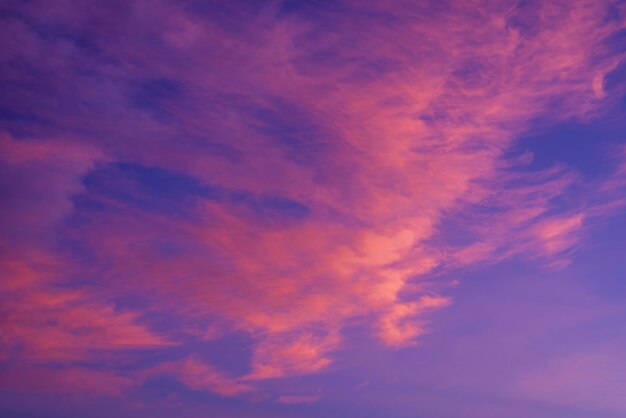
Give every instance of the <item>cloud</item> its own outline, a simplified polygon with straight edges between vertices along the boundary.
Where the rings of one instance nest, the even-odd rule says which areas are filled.
[[[52,362],[68,365],[89,359],[94,353],[169,346],[173,343],[152,332],[139,323],[141,313],[116,309],[113,303],[101,300],[92,290],[64,286],[63,276],[73,274],[73,266],[54,238],[56,228],[74,211],[73,196],[84,190],[81,178],[105,158],[92,146],[65,139],[17,139],[4,132],[0,137],[0,170],[3,179],[2,196],[3,215],[1,224],[0,297],[2,304],[0,320],[2,344],[0,356],[5,363],[6,372],[18,381],[31,379],[19,377],[22,367],[26,376],[37,376],[41,388],[96,391],[100,388],[107,393],[118,393],[121,386],[129,386],[133,380],[108,371],[94,371],[83,368],[56,370],[47,366]],[[38,370],[35,364],[44,365],[42,370]],[[86,382],[92,378],[101,382]],[[58,377],[59,383],[55,385],[54,380]]]
[[[590,195],[584,196],[580,193],[581,179],[573,170],[567,167],[554,167],[533,172],[520,174],[519,169],[527,167],[529,163],[515,161],[512,166],[505,166],[500,169],[499,178],[489,184],[478,184],[476,188],[480,192],[469,196],[465,210],[466,218],[462,219],[458,213],[453,213],[449,218],[457,219],[455,228],[459,231],[470,231],[474,238],[473,242],[456,248],[452,256],[459,265],[471,264],[481,262],[493,262],[516,255],[522,255],[556,265],[567,264],[570,251],[579,243],[583,235],[583,226]],[[567,208],[563,208],[561,203],[564,198],[571,200]]]
[[[408,303],[396,303],[391,310],[380,317],[380,328],[379,337],[387,344],[391,346],[401,346],[413,341],[425,332],[422,326],[415,321],[415,317],[426,310],[442,308],[450,304],[451,300],[448,298],[437,296],[430,296],[426,295],[417,301]]]
[[[56,292],[46,288],[28,292],[21,292],[11,298],[5,298],[4,309],[10,313],[2,321],[4,348],[22,360],[26,359],[46,361],[87,359],[94,351],[119,350],[138,348],[150,348],[167,347],[173,343],[151,332],[139,323],[137,313],[123,312],[98,302],[89,302],[90,295],[84,292],[74,291],[66,291]],[[19,355],[14,351],[19,349]]]
[[[148,377],[162,374],[175,376],[185,385],[193,390],[208,391],[224,396],[233,396],[249,392],[254,388],[246,383],[241,383],[235,378],[229,376],[210,364],[193,357],[191,357],[175,362],[170,362],[161,364],[145,373]]]
[[[36,2],[12,5],[18,12],[3,17],[2,82],[10,87],[0,106],[11,110],[2,140],[7,185],[2,191],[8,214],[1,226],[7,236],[5,266],[13,275],[1,285],[9,300],[15,287],[28,290],[5,309],[18,320],[9,336],[23,346],[22,359],[32,356],[61,363],[79,358],[99,347],[106,350],[186,346],[201,333],[162,336],[144,321],[149,312],[166,312],[183,330],[189,322],[247,336],[252,343],[246,371],[234,377],[192,357],[161,367],[190,388],[232,396],[263,388],[264,381],[324,371],[347,339],[350,326],[367,326],[380,343],[395,347],[411,345],[425,332],[427,313],[452,303],[448,297],[434,294],[426,280],[432,272],[519,255],[555,262],[579,242],[588,206],[560,208],[556,202],[578,181],[574,173],[558,167],[536,173],[513,173],[502,154],[536,121],[589,120],[599,113],[611,95],[602,82],[622,59],[604,40],[623,28],[623,22],[605,20],[608,3],[582,0],[564,6],[556,2],[512,6],[505,3],[457,3],[444,11],[427,2],[416,6],[401,2],[347,2],[340,11],[323,5],[282,8],[275,3],[256,8],[221,5],[209,13],[196,4],[140,1],[127,5],[57,4],[49,10]],[[446,224],[470,219],[471,242],[452,246],[443,235]],[[116,307],[128,298],[141,301],[127,310]],[[36,319],[45,313],[54,319],[50,323]]]
[[[24,246],[35,247],[43,244],[50,230],[61,220],[72,212],[71,196],[82,189],[81,178],[94,167],[98,160],[103,158],[102,153],[91,145],[60,138],[41,140],[16,139],[6,132],[0,132],[0,148],[2,152],[0,169],[2,174],[3,198],[2,206],[4,214],[1,226],[4,233],[3,246],[7,249]]]
[[[305,332],[301,332],[296,335],[279,335],[264,341],[255,349],[251,373],[243,379],[248,380],[255,380],[297,375],[317,372],[330,364],[331,360],[328,355],[339,343],[339,337],[334,334],[318,336]]]

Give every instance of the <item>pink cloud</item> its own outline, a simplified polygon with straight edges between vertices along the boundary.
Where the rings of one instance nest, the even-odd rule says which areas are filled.
[[[2,320],[4,350],[13,350],[18,347],[21,359],[28,358],[32,360],[48,361],[59,360],[76,360],[88,358],[94,351],[165,347],[173,344],[137,323],[137,313],[123,312],[98,302],[90,302],[88,293],[74,291],[56,292],[44,288],[37,291],[21,292],[4,302],[4,308],[11,313]]]
[[[177,377],[181,382],[191,389],[196,390],[206,390],[224,396],[233,396],[252,391],[253,387],[245,383],[239,382],[236,378],[229,376],[210,364],[191,357],[176,362],[164,363],[150,370],[146,374],[147,376],[164,374]]]
[[[400,3],[364,2],[359,7],[393,15],[398,23],[390,25],[348,17],[333,31],[321,30],[302,16],[253,18],[237,32],[169,3],[132,2],[122,23],[113,9],[103,8],[93,23],[85,2],[71,10],[58,6],[42,17],[25,5],[25,11],[73,29],[85,27],[110,66],[79,61],[80,74],[96,73],[100,79],[86,79],[75,86],[63,76],[79,53],[76,47],[41,39],[16,21],[2,30],[34,45],[25,52],[10,50],[23,60],[39,60],[58,91],[75,88],[97,111],[76,114],[45,105],[40,115],[79,133],[79,140],[1,138],[6,169],[15,181],[4,229],[25,243],[9,255],[4,266],[14,274],[1,289],[29,288],[7,307],[9,337],[23,347],[21,356],[60,361],[79,358],[94,349],[157,348],[186,342],[159,335],[141,322],[144,310],[122,311],[105,301],[128,296],[145,298],[154,310],[165,309],[181,323],[210,320],[226,332],[243,332],[253,341],[247,373],[232,377],[193,357],[155,369],[172,374],[190,388],[231,396],[248,393],[267,380],[324,371],[333,361],[333,353],[343,346],[347,326],[368,323],[381,343],[395,347],[411,345],[425,332],[428,312],[450,305],[450,298],[433,294],[426,280],[431,272],[518,255],[558,262],[579,242],[588,209],[584,204],[565,212],[554,211],[550,200],[568,193],[576,174],[561,168],[515,177],[502,166],[502,155],[539,115],[553,122],[593,118],[608,98],[603,81],[622,59],[604,48],[604,39],[624,27],[623,22],[605,23],[603,2],[579,1],[566,8],[544,3],[532,11],[476,3],[455,5],[446,13],[414,21]],[[141,185],[125,179],[104,190],[83,185],[85,177],[100,170],[106,173],[116,162],[154,168],[190,179],[221,197],[194,196],[181,214],[152,212],[134,201],[144,197]],[[449,213],[458,219],[475,217],[472,243],[456,247],[441,243],[441,229]],[[105,288],[54,292],[50,284],[69,284],[76,277],[97,277]],[[94,259],[87,264],[58,251],[55,240],[70,239]],[[305,208],[303,216],[286,216],[283,206]],[[85,198],[101,209],[74,206],[73,198]],[[32,253],[55,267],[51,269],[33,262]],[[402,294],[409,286],[417,292],[410,300]],[[494,210],[481,219],[479,205]],[[533,32],[515,22],[532,21]],[[146,91],[162,91],[163,97],[150,97]],[[140,84],[152,79],[151,89]]]
[[[170,346],[172,342],[152,332],[139,323],[140,313],[120,310],[102,300],[94,293],[88,290],[63,288],[64,276],[72,273],[74,269],[68,257],[59,251],[55,238],[55,230],[74,209],[72,197],[83,190],[82,177],[103,160],[103,155],[92,146],[64,140],[15,139],[4,132],[0,137],[0,170],[7,185],[4,192],[0,266],[1,278],[0,285],[2,344],[0,356],[6,363],[6,369],[11,378],[4,381],[26,382],[31,379],[41,380],[40,389],[63,390],[116,393],[134,381],[108,371],[94,371],[86,369],[56,369],[43,366],[41,370],[36,367],[54,362],[68,363],[88,359],[96,352],[118,351],[137,348]]]
[[[451,299],[438,296],[429,296],[427,295],[415,302],[403,303],[396,303],[391,310],[381,316],[379,336],[385,343],[391,346],[400,346],[405,345],[409,342],[415,341],[415,338],[425,333],[423,326],[415,321],[416,316],[427,310],[441,308],[451,304]]]

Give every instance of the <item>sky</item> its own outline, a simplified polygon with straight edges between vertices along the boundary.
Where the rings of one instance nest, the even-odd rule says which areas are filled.
[[[10,418],[610,418],[626,416],[626,33],[626,2],[613,0],[156,0],[2,0],[0,8],[0,416]]]

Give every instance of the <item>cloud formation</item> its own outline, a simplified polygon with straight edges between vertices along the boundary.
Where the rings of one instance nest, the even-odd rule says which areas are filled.
[[[443,9],[434,2],[375,1],[330,3],[268,2],[255,4],[208,2],[56,2],[45,7],[37,2],[9,2],[2,8],[2,82],[7,92],[0,100],[2,116],[2,250],[3,350],[0,354],[14,372],[27,360],[55,380],[52,364],[72,365],[89,355],[91,359],[125,350],[180,348],[177,359],[145,367],[130,380],[137,383],[150,374],[169,374],[190,388],[232,397],[261,390],[265,381],[320,372],[333,365],[334,353],[350,340],[348,329],[364,328],[375,342],[396,348],[413,345],[427,330],[427,313],[453,303],[430,279],[432,274],[521,255],[555,266],[565,264],[601,194],[580,197],[577,174],[565,166],[532,171],[527,160],[506,155],[518,137],[538,123],[593,119],[616,99],[605,87],[605,79],[623,60],[610,41],[624,26],[623,7],[608,1],[579,0],[574,2],[456,2]],[[197,356],[192,344],[213,342],[234,333],[244,334],[251,347],[244,371],[230,373]],[[283,396],[279,403],[313,402],[318,397]],[[167,314],[174,326],[153,319]],[[603,187],[616,187],[617,174]],[[570,199],[576,203],[560,207],[561,199]]]

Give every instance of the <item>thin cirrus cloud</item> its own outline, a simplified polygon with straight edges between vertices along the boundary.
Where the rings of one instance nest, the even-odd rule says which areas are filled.
[[[587,221],[622,205],[607,192],[619,186],[619,170],[593,193],[582,193],[578,174],[567,166],[528,171],[529,156],[507,157],[517,138],[539,121],[592,120],[613,104],[617,96],[605,88],[605,80],[623,58],[612,42],[624,25],[623,10],[609,2],[583,0],[574,2],[457,2],[444,9],[431,2],[344,2],[340,5],[289,2],[246,5],[186,2],[79,3],[7,3],[2,16],[2,82],[8,87],[0,102],[3,112],[2,157],[3,345],[0,355],[11,375],[18,375],[22,364],[45,381],[100,380],[103,393],[115,393],[112,387],[136,386],[156,376],[170,376],[190,388],[226,396],[247,396],[263,389],[266,381],[312,374],[338,366],[334,354],[350,344],[352,329],[366,329],[372,343],[396,348],[413,345],[428,329],[427,314],[454,303],[428,275],[519,255],[559,268],[581,241]],[[223,370],[193,350],[197,343],[210,344],[235,333],[249,340],[245,371]],[[130,371],[84,369],[80,361],[106,358],[111,365],[133,351],[148,349],[169,353],[149,366],[140,362]],[[320,396],[277,394],[278,403],[310,403]],[[170,326],[154,320],[168,314]],[[456,234],[470,237],[453,243]],[[573,201],[564,208],[559,199]]]

